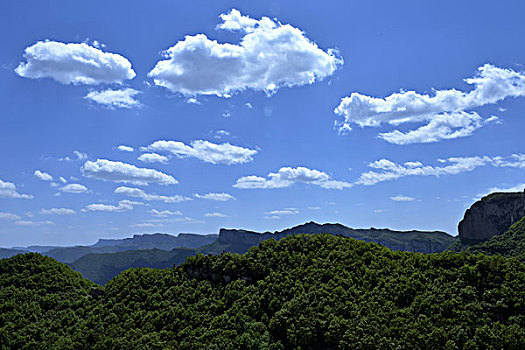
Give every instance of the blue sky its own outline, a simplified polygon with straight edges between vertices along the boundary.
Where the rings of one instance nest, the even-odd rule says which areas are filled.
[[[99,238],[126,237],[135,233],[166,232],[216,233],[220,227],[275,230],[310,221],[339,222],[352,227],[388,227],[394,229],[443,230],[455,235],[458,222],[472,201],[493,190],[519,190],[524,188],[525,63],[523,1],[445,1],[435,2],[409,1],[285,1],[193,1],[107,2],[2,2],[0,28],[0,246],[40,244],[92,244]]]

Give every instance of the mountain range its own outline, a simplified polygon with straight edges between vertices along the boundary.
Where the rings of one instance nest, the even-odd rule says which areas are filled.
[[[379,243],[393,250],[429,253],[439,252],[444,250],[454,242],[455,238],[445,232],[437,231],[397,231],[386,229],[353,229],[340,224],[318,224],[314,222],[309,222],[304,224],[280,231],[259,233],[254,231],[235,229],[220,229],[219,234],[212,234],[202,235],[198,234],[182,233],[176,236],[163,233],[136,235],[130,238],[118,239],[99,239],[95,244],[87,246],[73,246],[67,247],[45,246],[15,247],[11,249],[0,249],[0,257],[5,258],[21,253],[36,252],[54,258],[58,261],[68,264],[76,271],[81,272],[83,276],[99,284],[103,284],[122,271],[132,267],[169,268],[183,262],[186,257],[199,253],[216,255],[223,252],[244,253],[261,241],[272,238],[278,240],[289,235],[329,233],[335,235],[353,238],[369,242]]]
[[[465,250],[473,252],[499,252],[515,240],[514,247],[521,241],[521,236],[507,232],[507,229],[525,215],[525,199],[523,191],[515,193],[495,193],[484,197],[471,206],[458,226],[459,235],[455,237],[440,231],[397,231],[383,228],[355,229],[340,224],[308,222],[304,224],[274,232],[258,232],[241,229],[220,229],[219,234],[204,234],[181,233],[176,236],[164,233],[144,234],[122,239],[99,239],[94,245],[61,247],[53,246],[39,246],[0,248],[0,258],[6,258],[18,254],[34,252],[48,256],[67,264],[95,283],[104,284],[119,273],[132,267],[167,268],[183,263],[186,258],[197,254],[216,255],[226,252],[242,254],[266,239],[279,240],[287,236],[299,234],[317,234],[328,233],[333,235],[352,238],[363,241],[377,243],[393,250],[426,253],[437,253],[447,249],[456,251]]]

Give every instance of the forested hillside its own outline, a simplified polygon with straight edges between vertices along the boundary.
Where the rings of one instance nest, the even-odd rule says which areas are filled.
[[[0,349],[47,349],[56,348],[71,349],[84,347],[86,343],[94,341],[85,337],[79,330],[80,324],[89,324],[90,312],[97,302],[90,294],[96,295],[99,287],[93,283],[81,277],[80,273],[72,271],[69,267],[51,258],[35,253],[29,253],[0,260]]]
[[[129,269],[108,282],[103,292],[61,263],[35,254],[21,255],[0,261],[0,344],[7,348],[136,349],[413,349],[525,349],[525,265],[516,260],[502,257],[449,252],[430,254],[395,252],[379,245],[326,234],[288,236],[277,242],[271,238],[243,255],[227,253],[215,256],[196,255],[175,269]]]

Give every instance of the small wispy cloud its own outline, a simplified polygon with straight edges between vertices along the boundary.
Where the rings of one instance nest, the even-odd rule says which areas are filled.
[[[391,200],[398,202],[403,202],[412,201],[416,200],[416,198],[403,195],[398,195],[390,197]]]
[[[229,216],[222,213],[216,212],[210,212],[212,213],[207,213],[203,216],[207,217],[218,218],[224,218]]]

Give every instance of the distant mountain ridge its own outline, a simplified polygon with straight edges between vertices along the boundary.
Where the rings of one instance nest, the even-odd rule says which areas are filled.
[[[104,253],[100,254],[94,253],[88,254],[81,257],[72,263],[68,264],[76,271],[81,273],[84,277],[98,284],[104,285],[112,278],[121,272],[132,267],[144,267],[161,269],[181,265],[187,257],[196,255],[196,250],[191,248],[175,248],[169,251],[154,248],[153,249],[130,250],[112,253]]]
[[[94,244],[90,246],[55,247],[43,247],[33,246],[33,250],[67,264],[87,278],[97,283],[104,284],[119,273],[129,268],[135,267],[168,268],[183,262],[186,257],[195,255],[199,253],[216,255],[226,252],[243,254],[260,242],[271,238],[279,240],[287,236],[299,234],[319,234],[326,233],[338,236],[348,237],[368,242],[378,243],[394,250],[428,253],[442,252],[457,239],[446,233],[439,231],[396,231],[388,229],[353,229],[340,224],[307,222],[307,223],[279,231],[261,233],[253,231],[238,229],[220,229],[219,234],[200,235],[198,234],[182,233],[176,236],[162,233],[150,234],[137,234],[130,238],[116,239],[100,239]],[[10,255],[0,251],[4,258],[21,253],[24,248],[20,248]]]
[[[0,250],[0,257],[5,258],[21,253],[28,252],[36,252],[54,258],[59,261],[65,263],[72,263],[83,256],[90,254],[114,253],[132,250],[155,249],[160,249],[165,251],[169,251],[175,248],[185,248],[194,249],[213,242],[217,239],[218,234],[200,234],[182,233],[177,236],[163,233],[156,233],[154,234],[137,234],[130,238],[116,239],[99,239],[94,245],[80,246],[37,246],[6,248]]]
[[[313,222],[307,222],[307,223],[280,231],[259,233],[259,232],[235,229],[220,229],[218,243],[222,245],[239,244],[252,246],[257,245],[260,241],[272,238],[278,240],[289,235],[302,234],[313,234],[328,233],[370,242],[379,243],[393,250],[397,250],[428,253],[440,252],[444,250],[454,242],[455,238],[447,233],[440,231],[420,231],[416,230],[408,231],[398,231],[387,229],[378,229],[374,228],[366,229],[355,229],[347,227],[341,224],[331,224],[333,223],[320,224]]]
[[[89,279],[102,285],[122,271],[134,267],[168,268],[181,263],[188,257],[201,253],[207,255],[218,255],[224,252],[243,254],[262,241],[270,239],[280,240],[288,236],[303,234],[327,234],[352,238],[368,242],[378,243],[392,250],[427,253],[435,253],[447,250],[458,251],[465,250],[469,253],[499,254],[525,261],[525,192],[516,193],[494,193],[484,197],[469,208],[459,226],[460,236],[454,237],[442,231],[399,231],[383,228],[355,229],[336,223],[319,224],[314,222],[309,222],[279,231],[271,232],[259,232],[241,229],[220,228],[219,234],[204,235],[187,233],[181,233],[176,236],[164,233],[146,234],[137,234],[132,237],[120,239],[99,239],[94,245],[65,247],[45,246],[15,247],[8,249],[0,248],[0,259],[26,252],[39,252],[69,265]]]
[[[159,249],[168,250],[179,247],[193,248],[197,248],[203,245],[211,243],[210,241],[217,239],[218,235],[216,234],[207,234],[205,235],[189,233],[181,233],[176,236],[164,233],[156,233],[154,234],[135,234],[132,238],[116,239],[100,239],[93,245],[90,247],[127,246],[137,246],[143,249],[151,249],[155,248]]]

